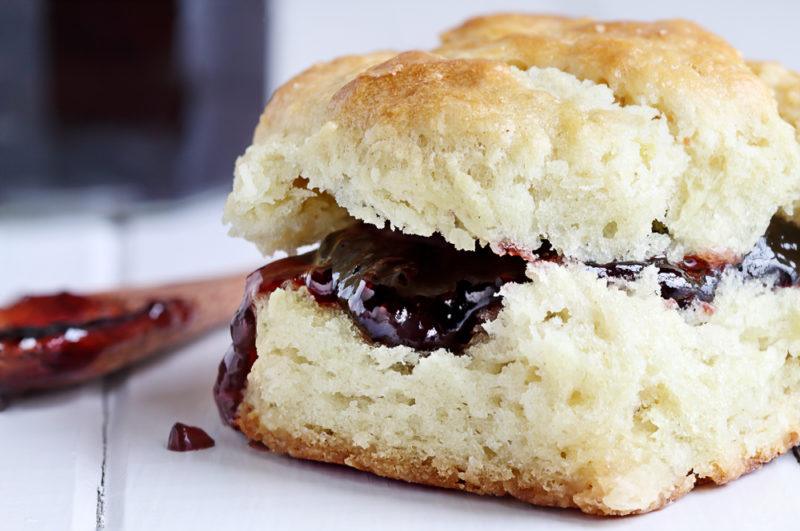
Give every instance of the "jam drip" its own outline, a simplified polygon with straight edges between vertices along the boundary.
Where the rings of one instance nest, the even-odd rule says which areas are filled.
[[[205,449],[215,446],[215,441],[205,431],[200,428],[186,425],[177,421],[171,429],[168,439],[167,448],[172,451],[180,452],[193,451]]]
[[[462,352],[472,339],[478,326],[495,315],[502,304],[498,290],[507,282],[527,282],[524,259],[513,255],[498,256],[485,247],[472,252],[458,251],[439,236],[421,237],[358,224],[327,236],[316,251],[274,262],[252,273],[248,278],[244,299],[231,324],[232,345],[220,365],[214,393],[223,421],[233,425],[249,371],[256,360],[254,299],[284,285],[305,286],[319,303],[337,305],[350,315],[356,325],[368,339],[388,346],[405,345],[424,352],[444,348],[456,353]],[[733,264],[711,257],[688,256],[676,264],[660,256],[640,262],[585,263],[602,278],[634,280],[650,265],[657,268],[662,297],[686,308],[696,301],[711,302],[722,273],[733,267],[747,278],[758,279],[775,286],[789,286],[798,284],[797,264],[800,259],[800,230],[791,223],[776,217],[765,235],[741,262]],[[541,248],[529,254],[533,259],[563,262],[546,241]]]
[[[0,309],[0,393],[12,392],[23,382],[28,385],[54,381],[66,382],[89,367],[104,353],[141,340],[154,330],[168,330],[188,321],[191,311],[183,300],[174,299],[150,301],[134,309],[129,308],[124,301],[110,298],[80,296],[64,292],[54,295],[25,297],[6,308]]]

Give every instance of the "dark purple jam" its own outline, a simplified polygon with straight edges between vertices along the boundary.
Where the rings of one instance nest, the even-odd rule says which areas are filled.
[[[11,393],[18,389],[46,386],[48,382],[69,382],[71,378],[86,370],[104,353],[138,340],[153,331],[169,329],[187,322],[191,312],[187,303],[179,299],[155,300],[132,309],[122,300],[103,297],[81,296],[64,292],[53,295],[24,297],[8,307],[0,309],[0,394]]]
[[[625,261],[602,264],[586,263],[587,267],[593,269],[600,278],[615,278],[627,280],[635,280],[646,267],[655,266],[657,270],[658,281],[661,287],[661,296],[665,299],[672,299],[682,308],[688,307],[696,300],[706,302],[712,301],[723,268],[698,257],[690,256],[677,263],[670,262],[664,257],[656,257],[644,262],[631,262]]]
[[[643,262],[614,262],[607,264],[586,264],[602,278],[619,278],[627,280],[634,280],[644,268],[653,265],[657,268],[662,298],[674,300],[682,309],[688,307],[695,301],[712,302],[718,284],[723,273],[730,268],[734,268],[746,279],[758,279],[768,285],[778,287],[787,287],[797,285],[800,280],[797,265],[800,261],[800,228],[791,222],[776,216],[771,222],[764,236],[759,239],[751,251],[736,265],[714,257],[706,259],[696,256],[688,256],[678,263],[669,262],[665,257],[659,256]]]
[[[524,260],[510,256],[497,256],[486,247],[472,252],[459,251],[440,237],[407,236],[397,232],[364,225],[341,231],[324,240],[316,254],[315,267],[307,272],[302,279],[310,292],[322,303],[337,303],[350,314],[365,336],[387,346],[406,345],[418,350],[430,351],[441,348],[459,352],[470,342],[475,326],[480,323],[482,314],[499,308],[501,300],[497,293],[504,283],[526,281]]]
[[[213,447],[215,442],[205,431],[200,428],[186,425],[177,421],[171,429],[168,439],[167,448],[172,451],[181,452],[201,450]]]
[[[484,247],[471,252],[459,251],[438,236],[418,237],[360,223],[326,236],[317,251],[273,262],[248,276],[244,299],[231,324],[232,345],[221,362],[214,392],[217,405],[224,422],[233,424],[250,369],[256,358],[255,337],[255,319],[252,303],[258,295],[268,293],[284,285],[305,286],[319,303],[337,305],[347,312],[367,339],[387,346],[406,345],[418,350],[427,351],[444,348],[459,355],[470,342],[481,324],[495,315],[502,304],[498,291],[507,282],[529,282],[525,274],[526,261],[515,252],[500,257]],[[792,224],[776,217],[764,237],[737,265],[719,259],[690,256],[675,264],[659,256],[643,262],[586,263],[601,278],[633,280],[649,265],[657,267],[662,296],[686,308],[695,301],[711,303],[721,275],[727,268],[736,268],[747,278],[761,279],[773,286],[789,286],[798,284],[797,264],[800,259],[800,230]],[[562,260],[546,242],[541,248],[525,255],[533,259],[558,262]]]
[[[775,216],[770,224],[764,236],[759,240],[750,253],[746,255],[737,267],[748,278],[762,279],[766,283],[779,287],[788,287],[797,285],[800,281],[800,275],[797,270],[800,263],[800,227],[791,222]]]

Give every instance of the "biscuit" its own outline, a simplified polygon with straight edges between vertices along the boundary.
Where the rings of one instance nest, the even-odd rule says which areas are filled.
[[[772,63],[747,63],[724,41],[688,21],[607,22],[551,16],[496,15],[472,19],[443,35],[434,51],[383,52],[345,57],[311,67],[278,89],[262,114],[252,144],[236,162],[234,184],[223,214],[234,235],[246,237],[266,253],[321,241],[318,250],[270,264],[249,277],[245,300],[232,325],[234,344],[220,366],[215,395],[224,420],[277,453],[351,466],[391,478],[607,515],[634,514],[658,509],[703,482],[726,483],[800,443],[800,200],[800,76]]]
[[[774,95],[727,43],[688,21],[610,22],[523,15],[499,15],[474,19],[443,35],[441,47],[431,52],[380,53],[347,57],[312,67],[278,89],[262,115],[252,144],[237,162],[233,189],[224,214],[234,234],[255,241],[264,252],[310,243],[356,218],[382,227],[385,221],[405,232],[427,236],[437,232],[462,250],[488,244],[495,248],[536,249],[544,238],[563,255],[585,260],[638,260],[660,252],[740,254],[748,250],[764,231],[774,211],[798,198],[800,151],[792,129],[779,115]]]
[[[533,282],[503,287],[503,309],[494,321],[484,324],[485,334],[459,357],[443,349],[426,354],[404,346],[390,348],[368,343],[341,310],[320,305],[304,290],[281,289],[257,302],[257,359],[251,371],[237,422],[243,433],[273,450],[299,457],[345,464],[393,478],[493,495],[510,495],[535,504],[577,508],[592,514],[619,515],[650,511],[687,492],[699,481],[728,482],[800,442],[800,293],[795,289],[771,290],[728,277],[718,289],[713,314],[684,315],[663,303],[652,273],[627,286],[626,290],[615,289],[582,268],[545,264],[529,268]]]

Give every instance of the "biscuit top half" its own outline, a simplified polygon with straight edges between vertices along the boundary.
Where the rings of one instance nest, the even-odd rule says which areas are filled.
[[[311,243],[356,219],[424,236],[439,233],[461,250],[489,244],[498,252],[536,250],[544,239],[566,256],[591,261],[638,260],[663,252],[741,254],[750,249],[780,207],[789,212],[800,193],[800,146],[788,121],[800,115],[790,96],[800,83],[777,65],[748,65],[727,42],[688,21],[609,22],[536,15],[496,15],[472,19],[443,35],[441,46],[431,51],[385,52],[345,57],[310,67],[278,89],[262,114],[252,144],[236,162],[235,181],[224,213],[233,233],[254,241],[265,253]],[[778,99],[790,102],[779,112]]]

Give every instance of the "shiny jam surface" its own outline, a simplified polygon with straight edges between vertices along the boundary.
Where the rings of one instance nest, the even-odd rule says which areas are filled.
[[[419,237],[361,224],[328,235],[316,251],[274,262],[252,273],[248,278],[244,299],[231,324],[232,345],[220,365],[214,393],[221,416],[229,424],[233,423],[250,369],[256,358],[254,300],[259,295],[268,293],[284,285],[305,286],[320,304],[336,304],[348,313],[367,339],[388,346],[405,345],[424,351],[445,348],[458,354],[468,345],[480,324],[496,315],[502,301],[497,291],[507,282],[529,282],[525,274],[526,261],[518,256],[497,256],[486,247],[472,252],[458,251],[439,237]],[[670,262],[663,256],[640,262],[585,263],[602,278],[633,280],[649,265],[657,268],[662,297],[674,301],[681,307],[689,307],[694,301],[711,302],[721,275],[727,268],[735,268],[746,277],[760,279],[780,287],[798,284],[797,264],[800,260],[800,230],[791,223],[775,218],[764,237],[737,265],[716,259],[690,256],[677,263]],[[546,242],[539,250],[528,254],[536,259],[557,262],[563,261]]]
[[[214,446],[215,442],[205,431],[200,428],[183,424],[184,423],[176,422],[171,429],[168,437],[167,448],[172,451],[183,452],[200,450],[210,448]]]
[[[600,278],[620,278],[633,281],[647,266],[654,265],[657,269],[662,298],[674,300],[681,308],[689,307],[695,300],[709,303],[713,301],[717,285],[723,273],[730,268],[735,268],[745,279],[757,279],[776,287],[788,287],[798,284],[799,278],[797,265],[800,261],[800,228],[791,222],[775,216],[764,235],[759,239],[751,251],[743,257],[739,263],[729,263],[714,257],[706,259],[696,256],[688,256],[678,263],[669,262],[665,257],[655,257],[645,262],[614,262],[606,264],[585,264],[596,272]]]
[[[155,329],[164,329],[186,322],[191,314],[188,304],[176,299],[150,301],[134,309],[128,308],[123,300],[77,295],[64,292],[53,295],[24,297],[0,311],[0,393],[18,386],[20,381],[6,381],[7,374],[13,374],[13,378],[43,381],[60,378],[85,368],[105,352],[118,347]]]

